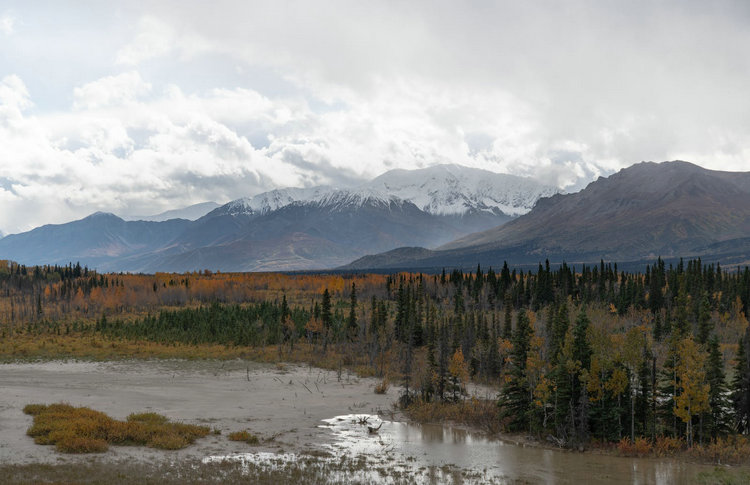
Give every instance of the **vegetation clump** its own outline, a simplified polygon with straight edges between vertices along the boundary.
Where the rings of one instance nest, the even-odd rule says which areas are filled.
[[[180,449],[192,444],[197,438],[205,436],[210,432],[208,427],[171,422],[164,416],[154,413],[130,414],[125,422],[116,420],[101,412],[85,407],[75,407],[66,403],[46,404],[30,404],[24,407],[23,412],[34,417],[33,425],[27,430],[27,434],[34,438],[35,443],[43,445],[55,445],[58,451],[69,453],[95,453],[107,451],[109,445],[137,445],[169,450]]]
[[[228,439],[232,441],[241,441],[245,442],[250,445],[258,445],[260,441],[258,436],[246,430],[239,431],[233,432],[228,435]]]

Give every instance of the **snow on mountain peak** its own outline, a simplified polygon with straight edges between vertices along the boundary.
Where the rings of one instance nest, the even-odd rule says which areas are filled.
[[[450,164],[452,165],[438,165],[422,169],[412,170],[397,169],[386,172],[364,186],[393,195],[413,203],[426,212],[443,215],[462,214],[472,211],[479,211],[495,213],[501,212],[512,217],[528,213],[540,197],[547,197],[559,192],[557,188],[541,184],[530,179],[507,174],[502,174]]]
[[[327,186],[276,189],[250,197],[238,199],[225,204],[220,211],[231,215],[262,215],[293,203],[313,203],[332,207],[359,206],[369,203],[384,205],[406,201],[414,204],[426,212],[438,215],[460,215],[472,212],[485,212],[498,215],[518,216],[527,213],[541,197],[547,197],[559,192],[556,188],[544,185],[527,178],[498,173],[451,164],[447,165],[438,165],[416,170],[395,169],[381,175],[371,181],[351,189],[339,189]]]
[[[367,187],[360,187],[355,189],[349,189],[335,190],[321,194],[313,199],[312,202],[325,206],[334,207],[360,207],[366,204],[371,204],[388,206],[393,202],[399,203],[402,202],[398,197]]]
[[[276,189],[259,194],[253,197],[247,197],[238,199],[231,201],[223,206],[226,213],[231,215],[244,214],[265,214],[295,202],[301,202],[308,201],[327,193],[334,189],[327,186],[318,186],[309,188],[288,188]]]

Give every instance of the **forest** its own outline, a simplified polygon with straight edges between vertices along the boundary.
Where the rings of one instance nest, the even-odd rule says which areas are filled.
[[[593,443],[646,442],[679,448],[740,439],[750,431],[750,333],[746,317],[750,300],[750,268],[729,268],[694,260],[667,266],[660,258],[639,273],[620,272],[614,262],[579,266],[540,264],[536,271],[518,271],[507,266],[436,274],[301,274],[196,272],[184,274],[101,274],[79,265],[28,267],[7,261],[0,262],[0,358],[85,357],[87,346],[100,348],[100,353],[124,345],[152,349],[179,349],[185,357],[207,345],[225,349],[227,357],[263,355],[277,360],[302,361],[330,367],[345,366],[399,385],[401,406],[465,403],[468,383],[479,383],[491,390],[492,429],[534,435],[562,446],[579,447]]]

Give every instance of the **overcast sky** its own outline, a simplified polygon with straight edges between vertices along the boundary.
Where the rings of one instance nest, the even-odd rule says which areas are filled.
[[[347,185],[394,168],[418,168],[440,163],[455,163],[526,176],[570,190],[639,161],[683,159],[713,169],[750,170],[750,3],[746,1],[497,1],[262,1],[36,2],[3,0],[0,9],[0,231],[19,232],[44,223],[70,221],[100,209],[120,214],[149,214],[208,200],[220,202],[281,186]]]

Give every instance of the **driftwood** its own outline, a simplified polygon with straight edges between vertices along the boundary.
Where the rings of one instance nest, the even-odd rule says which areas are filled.
[[[374,434],[378,432],[383,423],[382,420],[380,424],[378,427],[369,426],[369,425],[367,426],[369,434]]]

